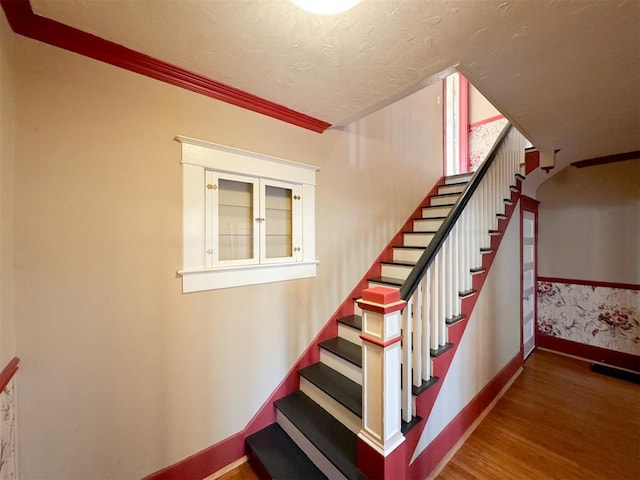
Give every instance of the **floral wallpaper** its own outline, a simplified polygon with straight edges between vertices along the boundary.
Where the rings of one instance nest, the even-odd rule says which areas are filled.
[[[640,356],[640,291],[636,290],[556,282],[538,281],[537,285],[538,301],[538,320],[537,329],[539,334],[552,336],[584,344]]]
[[[12,480],[17,478],[16,457],[16,423],[15,396],[14,381],[11,381],[4,391],[0,392],[0,480]]]
[[[471,171],[475,171],[480,164],[486,157],[494,143],[507,122],[507,120],[503,118],[494,121],[471,127],[469,134],[469,152]]]

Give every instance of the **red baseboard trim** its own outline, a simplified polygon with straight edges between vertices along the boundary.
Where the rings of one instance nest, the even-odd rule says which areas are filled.
[[[640,356],[619,352],[598,347],[579,343],[568,340],[541,334],[536,331],[536,346],[542,348],[596,362],[637,372],[640,372]]]
[[[619,289],[640,290],[640,285],[635,284],[608,282],[584,280],[578,279],[572,279],[553,277],[538,276],[537,279],[539,281],[553,283],[559,283],[581,285],[596,287],[614,288]]]
[[[14,357],[13,359],[9,361],[0,374],[0,393],[3,391],[12,379],[16,372],[18,371],[20,359],[18,357]]]
[[[486,124],[501,120],[505,118],[502,114],[485,119],[469,124],[469,130]]]
[[[201,479],[220,470],[246,454],[244,441],[246,437],[275,422],[276,414],[273,404],[277,400],[298,390],[299,386],[298,370],[319,361],[320,354],[319,343],[337,335],[337,319],[354,313],[354,299],[360,297],[362,291],[368,287],[367,278],[380,276],[380,261],[392,258],[392,247],[401,243],[402,232],[411,226],[412,219],[421,217],[421,209],[428,204],[429,197],[437,192],[437,186],[444,184],[444,177],[441,177],[388,244],[374,261],[367,271],[299,358],[287,373],[282,381],[242,431],[177,463],[149,475],[143,480],[182,480]]]
[[[571,163],[571,165],[576,167],[581,168],[623,161],[636,159],[640,159],[640,151],[633,151],[631,152],[627,152],[606,156],[589,159],[578,161]]]
[[[29,0],[0,0],[7,19],[13,31],[20,35],[85,56],[200,94],[316,132],[321,133],[331,126],[330,124],[249,93],[176,66],[51,19],[34,14]]]
[[[519,351],[489,382],[454,418],[436,438],[420,454],[409,468],[409,479],[424,479],[435,469],[440,462],[463,436],[475,421],[491,403],[509,381],[523,365],[523,360]]]

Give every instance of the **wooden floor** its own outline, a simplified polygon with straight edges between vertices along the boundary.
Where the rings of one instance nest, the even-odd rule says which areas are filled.
[[[218,478],[218,480],[258,480],[258,477],[251,468],[248,463],[245,463],[228,473]]]
[[[640,480],[640,386],[635,384],[590,372],[588,363],[543,351],[536,351],[526,362],[524,371],[437,477],[441,480]],[[223,480],[257,480],[248,463],[220,478]]]
[[[590,372],[588,363],[543,351],[537,351],[525,362],[525,370],[455,455],[437,478],[441,480],[509,479],[560,480],[633,480],[640,479],[640,385]]]

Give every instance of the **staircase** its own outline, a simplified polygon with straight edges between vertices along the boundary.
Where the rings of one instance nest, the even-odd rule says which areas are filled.
[[[500,221],[506,219],[504,204],[514,203],[510,194],[508,199],[500,192],[500,204],[489,198],[488,191],[498,185],[496,180],[486,188],[478,189],[479,179],[467,189],[472,174],[447,177],[422,209],[422,217],[413,219],[411,230],[403,232],[403,244],[392,246],[392,259],[380,261],[380,276],[367,279],[369,287],[384,287],[399,289],[407,304],[403,312],[402,387],[402,435],[423,423],[418,414],[418,398],[439,381],[433,374],[435,360],[454,346],[448,339],[447,329],[468,317],[461,306],[463,300],[476,295],[472,276],[486,273],[481,255],[493,252],[491,237],[501,235]],[[362,318],[356,303],[353,314],[338,319],[338,336],[319,343],[321,361],[299,370],[299,390],[274,402],[277,422],[248,437],[246,442],[250,463],[261,478],[288,479],[355,479],[366,478],[358,468],[358,434],[362,429],[363,400],[362,373],[363,354],[361,334]],[[473,216],[484,215],[471,198],[474,189],[480,190],[472,197],[480,196],[483,203],[490,202],[493,218],[473,220]],[[511,167],[507,173],[507,191],[518,194],[518,183]],[[463,247],[459,236],[465,230],[463,221],[478,239],[464,238],[469,247]],[[429,321],[438,316],[442,321]],[[440,369],[446,373],[447,365]],[[499,141],[506,136],[505,130]]]

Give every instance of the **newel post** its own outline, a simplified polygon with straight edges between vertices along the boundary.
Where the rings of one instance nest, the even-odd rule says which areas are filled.
[[[401,311],[407,303],[401,299],[399,290],[383,287],[377,287],[364,290],[358,304],[363,313],[362,332],[362,400],[363,408],[362,415],[363,427],[359,434],[358,463],[361,470],[370,478],[386,478],[392,471],[398,474],[398,468],[404,468],[404,449],[397,449],[406,440],[401,431]]]

